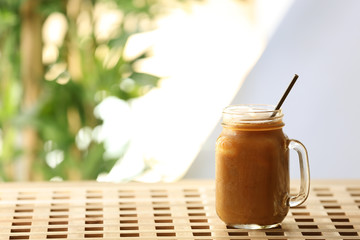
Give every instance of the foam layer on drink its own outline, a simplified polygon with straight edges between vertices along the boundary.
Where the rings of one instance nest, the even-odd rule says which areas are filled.
[[[281,119],[282,115],[281,110],[274,110],[274,107],[269,105],[234,105],[228,107],[224,109],[223,114],[223,122],[227,124],[246,123],[261,123],[270,122],[279,119]]]

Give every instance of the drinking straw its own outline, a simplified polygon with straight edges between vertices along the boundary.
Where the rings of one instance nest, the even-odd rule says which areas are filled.
[[[291,90],[292,88],[299,76],[296,74],[295,74],[292,80],[282,97],[276,107],[274,113],[270,116],[273,117],[277,114],[276,113],[275,111],[280,109],[280,108],[285,100],[287,96]]]

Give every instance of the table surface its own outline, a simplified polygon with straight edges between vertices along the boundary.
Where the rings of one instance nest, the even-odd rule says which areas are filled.
[[[123,184],[90,182],[14,183],[0,183],[0,239],[133,239],[252,239],[360,239],[360,180],[332,180],[312,181],[310,196],[304,205],[290,210],[281,227],[269,230],[242,230],[229,228],[217,217],[214,206],[215,201],[214,192],[215,188],[214,181],[201,181],[196,180],[171,183],[158,183],[154,184],[132,183]]]

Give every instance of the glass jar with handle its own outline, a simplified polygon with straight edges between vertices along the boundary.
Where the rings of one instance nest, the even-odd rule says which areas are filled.
[[[283,133],[283,115],[281,110],[274,110],[274,106],[266,105],[232,105],[224,109],[223,114],[222,131],[216,142],[216,210],[218,215],[227,225],[238,228],[255,229],[263,229],[276,227],[281,223],[289,211],[289,207],[294,207],[303,203],[307,198],[309,193],[310,177],[307,151],[303,144],[296,140],[290,139]],[[290,196],[289,165],[289,152],[292,148],[298,153],[301,175],[300,192],[295,196]]]

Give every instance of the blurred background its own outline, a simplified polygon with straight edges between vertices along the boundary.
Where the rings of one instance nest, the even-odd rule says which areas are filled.
[[[184,178],[214,178],[214,149],[216,138],[220,132],[221,110],[231,103],[266,103],[275,105],[295,72],[300,75],[299,80],[283,107],[287,134],[301,141],[308,147],[312,173],[315,178],[354,178],[359,176],[360,163],[356,150],[359,143],[360,127],[357,122],[360,113],[357,94],[360,84],[355,81],[360,54],[360,19],[355,10],[360,5],[354,0],[338,1],[256,0],[26,0],[18,1],[0,0],[0,176],[2,181],[69,180],[96,179],[100,181],[174,181]],[[291,165],[292,176],[298,177],[296,163]]]
[[[360,178],[360,163],[358,147],[360,146],[360,127],[358,119],[360,118],[360,82],[358,78],[360,58],[360,16],[356,11],[360,6],[360,2],[352,0],[339,2],[335,0],[324,1],[294,0],[274,31],[259,59],[246,77],[231,103],[264,103],[276,105],[296,72],[300,76],[291,92],[282,107],[285,125],[284,132],[291,138],[300,140],[308,148],[311,177],[325,179]],[[209,178],[214,176],[214,143],[221,130],[219,122],[202,147],[186,177],[190,178],[195,177]],[[290,177],[299,178],[299,168],[296,153],[292,152],[290,156]]]

